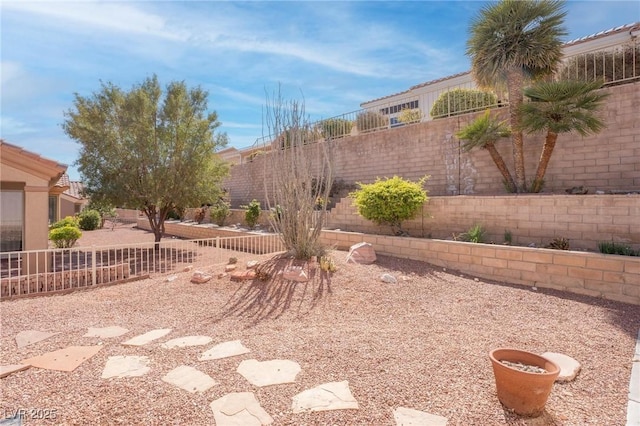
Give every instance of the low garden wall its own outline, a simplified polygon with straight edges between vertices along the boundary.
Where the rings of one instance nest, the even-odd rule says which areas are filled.
[[[554,289],[640,305],[640,257],[632,257],[573,251],[565,251],[535,248],[471,243],[431,239],[364,234],[364,233],[322,230],[321,241],[328,246],[347,251],[352,245],[362,242],[370,242],[379,254],[412,259],[447,268],[488,279],[522,285]],[[166,224],[166,233],[185,238],[212,238],[217,236],[246,235],[243,231],[222,229],[214,225],[201,225],[178,222],[170,222]],[[145,229],[146,221],[138,220],[138,226]]]
[[[91,268],[86,269],[16,276],[17,277],[4,278],[0,280],[0,298],[4,299],[6,298],[33,295],[39,295],[67,290],[92,287],[93,285],[93,272]],[[122,263],[115,265],[96,268],[96,285],[119,282],[130,278],[130,265],[127,263]]]
[[[460,271],[474,276],[516,284],[554,289],[640,305],[640,257],[609,255],[595,253],[497,245],[405,237],[400,237],[326,230],[320,235],[324,244],[343,250],[361,242],[371,243],[377,253],[392,256],[412,259]]]
[[[567,238],[571,248],[597,251],[597,242],[602,241],[613,241],[629,245],[640,250],[640,194],[567,195],[529,194],[489,196],[443,196],[431,197],[417,218],[402,224],[411,236],[444,239],[452,239],[453,234],[462,234],[478,223],[487,231],[486,242],[505,243],[505,230],[512,233],[512,244],[526,246],[533,244],[538,247],[545,247],[555,238]],[[350,198],[343,198],[327,216],[327,228],[371,234],[391,234],[390,228],[377,225],[359,216]]]

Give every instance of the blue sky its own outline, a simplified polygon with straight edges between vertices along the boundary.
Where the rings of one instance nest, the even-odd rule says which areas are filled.
[[[71,180],[81,179],[74,166],[79,145],[64,134],[61,128],[63,112],[72,107],[74,92],[86,96],[100,89],[100,81],[109,81],[126,89],[155,73],[163,85],[173,80],[184,80],[189,87],[199,85],[209,91],[209,108],[216,111],[232,147],[248,147],[263,134],[263,113],[266,92],[271,93],[280,85],[284,98],[304,99],[307,112],[313,120],[357,110],[362,102],[405,90],[413,85],[468,70],[470,61],[464,52],[470,21],[487,2],[481,1],[388,1],[312,2],[124,1],[88,2],[1,0],[1,85],[0,136],[7,141],[68,165]],[[640,20],[640,2],[635,1],[567,1],[567,41]]]

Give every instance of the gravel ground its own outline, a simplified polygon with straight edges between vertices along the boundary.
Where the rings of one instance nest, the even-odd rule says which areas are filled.
[[[1,364],[9,364],[67,346],[103,344],[103,350],[70,373],[32,368],[0,380],[0,415],[21,408],[56,409],[56,421],[28,421],[24,424],[99,424],[200,425],[215,424],[209,403],[230,392],[252,391],[277,425],[393,425],[393,409],[403,406],[447,417],[450,425],[624,425],[632,356],[640,322],[640,309],[636,306],[553,291],[539,290],[479,280],[419,262],[380,256],[375,265],[346,265],[344,252],[331,252],[339,270],[330,276],[317,273],[309,283],[296,285],[281,281],[235,283],[226,278],[199,285],[189,283],[190,273],[182,272],[170,283],[161,274],[144,280],[68,294],[2,302]],[[497,399],[488,352],[495,347],[515,347],[537,353],[548,351],[564,353],[582,362],[582,371],[574,382],[555,385],[542,418],[525,420],[503,409]],[[346,380],[361,409],[297,414],[291,412],[292,396],[323,383]],[[295,383],[258,388],[251,385],[235,371],[241,360],[253,358],[260,360],[286,359],[298,362],[303,367]],[[220,383],[202,394],[191,394],[161,381],[162,375],[181,364],[194,366]],[[141,377],[103,380],[100,376],[109,355],[145,355],[151,358],[151,372]],[[153,241],[152,234],[121,225],[115,230],[85,232],[79,245]],[[216,361],[198,361],[198,355],[219,342],[240,339],[252,352],[248,354]],[[185,335],[209,335],[213,343],[203,347],[168,350],[160,347],[161,342]],[[118,343],[155,328],[173,328],[171,334],[145,347],[124,347]],[[16,349],[15,334],[29,329],[62,333],[23,349]],[[114,325],[129,328],[129,334],[113,339],[83,338],[88,328]],[[379,281],[383,273],[409,277],[393,285]],[[239,256],[240,266],[250,259],[266,261],[266,257]],[[207,272],[220,273],[223,265],[210,265]]]

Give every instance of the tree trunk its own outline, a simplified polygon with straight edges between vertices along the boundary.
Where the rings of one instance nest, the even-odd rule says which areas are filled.
[[[524,94],[523,96],[524,76],[521,69],[515,67],[507,70],[507,85],[509,100],[509,113],[510,125],[512,133],[512,142],[515,178],[518,192],[527,192],[524,159],[523,134],[520,128],[520,119],[518,109],[523,102]]]
[[[552,132],[548,131],[542,150],[537,169],[536,174],[534,181],[532,185],[532,192],[536,193],[541,191],[543,186],[545,173],[554,149],[557,139],[557,133]]]
[[[506,164],[498,151],[493,143],[487,143],[484,148],[488,151],[492,159],[504,178],[505,185],[510,193],[516,192],[516,185],[510,173]]]

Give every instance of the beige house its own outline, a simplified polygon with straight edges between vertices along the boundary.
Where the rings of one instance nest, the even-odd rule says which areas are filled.
[[[57,218],[61,219],[68,216],[73,216],[81,212],[88,203],[90,201],[84,195],[84,187],[82,182],[69,180],[69,176],[65,173],[60,179],[56,185],[62,187],[68,188],[62,192],[59,197],[59,208]],[[53,218],[50,215],[50,220]]]
[[[47,249],[48,245],[48,223],[58,220],[61,216],[62,194],[71,188],[62,178],[68,166],[8,143],[0,139],[0,252],[28,250]]]

